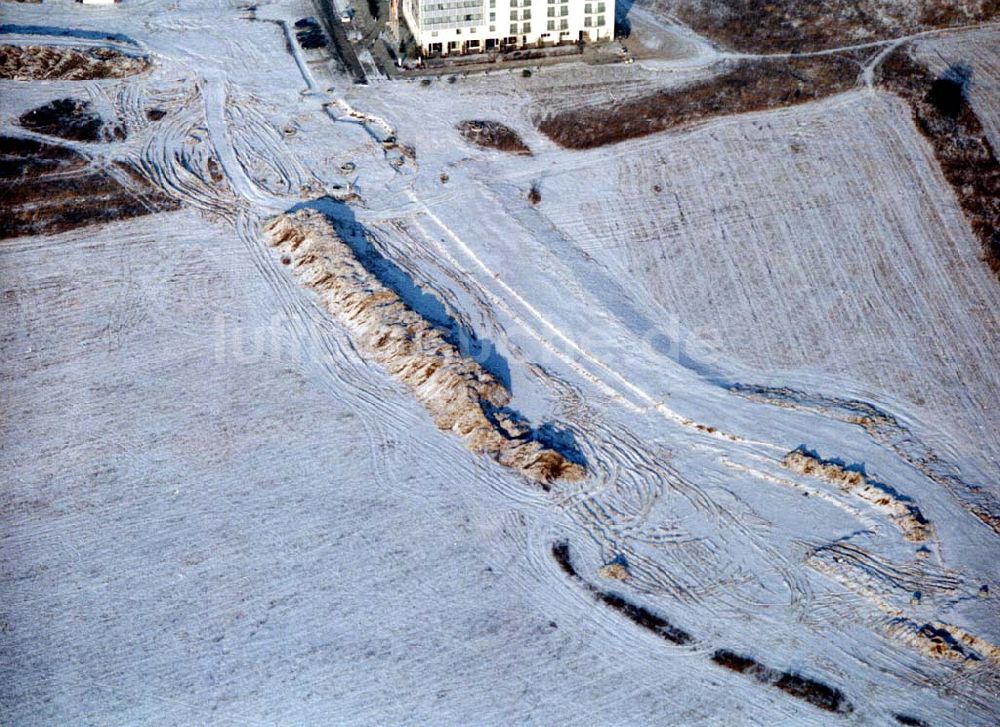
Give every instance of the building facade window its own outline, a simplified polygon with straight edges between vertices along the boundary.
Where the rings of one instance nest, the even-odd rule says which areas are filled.
[[[510,32],[512,35],[516,35],[518,27],[516,23],[511,23],[510,28]]]
[[[547,23],[547,30],[552,31],[556,30],[555,29],[555,21],[550,19]]]
[[[603,26],[605,22],[605,20],[604,16],[598,16],[597,19],[597,26]]]
[[[567,19],[563,19],[561,20],[560,21],[560,30],[567,30],[568,28],[568,21]]]

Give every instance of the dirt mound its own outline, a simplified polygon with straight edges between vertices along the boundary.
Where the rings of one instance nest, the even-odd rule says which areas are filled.
[[[344,323],[358,348],[404,383],[431,414],[438,428],[461,435],[471,451],[492,456],[497,462],[544,484],[558,479],[579,480],[586,474],[581,466],[530,438],[531,430],[504,411],[511,398],[507,389],[476,362],[466,357],[424,318],[406,306],[399,297],[366,269],[324,216],[310,209],[277,217],[264,228],[268,243],[282,251],[303,284],[317,292],[324,306]]]
[[[871,503],[884,512],[899,528],[906,539],[915,542],[924,542],[932,535],[933,527],[922,515],[919,509],[906,498],[885,485],[875,482],[859,471],[848,469],[842,464],[822,460],[808,452],[797,450],[786,455],[781,462],[783,466],[797,473],[817,478],[838,486],[844,491],[855,495]]]
[[[130,165],[123,162],[114,162],[106,169],[93,168],[85,157],[63,146],[26,139],[4,136],[0,140],[0,227],[0,239],[29,235],[54,233],[86,225],[128,218],[178,208],[177,203],[161,194]]]
[[[90,48],[78,49],[55,46],[35,45],[24,46],[4,45],[0,47],[0,79],[29,81],[36,80],[87,80],[128,77],[146,71],[151,65],[146,58],[130,56],[111,49],[101,48]]]
[[[576,108],[544,116],[538,123],[539,130],[563,148],[584,149],[598,147],[673,129],[683,128],[721,116],[758,111],[804,103],[848,90],[856,84],[858,66],[848,59],[830,56],[804,59],[752,61],[740,61],[718,76],[675,89],[671,89],[626,101],[618,105]]]
[[[514,130],[497,121],[468,120],[460,122],[456,127],[466,141],[478,146],[523,155],[531,155],[530,149]]]
[[[930,658],[962,662],[968,665],[986,664],[994,670],[1000,666],[1000,648],[956,626],[935,621],[920,623],[904,617],[892,619],[888,626],[889,635],[907,644]]]

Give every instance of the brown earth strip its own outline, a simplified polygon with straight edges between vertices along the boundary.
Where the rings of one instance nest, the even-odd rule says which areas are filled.
[[[63,146],[3,135],[0,139],[0,239],[31,235],[55,233],[78,227],[134,217],[178,208],[179,204],[156,190],[136,169],[126,162],[115,162],[115,168],[122,173],[123,182],[101,169],[91,167],[88,160],[76,152]]]

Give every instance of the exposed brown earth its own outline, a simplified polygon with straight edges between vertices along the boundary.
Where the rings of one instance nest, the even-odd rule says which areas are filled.
[[[1000,665],[1000,648],[990,642],[976,636],[954,625],[934,621],[921,623],[905,617],[898,617],[891,620],[888,625],[890,635],[904,642],[929,657],[935,659],[961,662],[969,666],[984,664],[994,670]]]
[[[584,468],[531,438],[531,429],[504,409],[510,402],[510,392],[477,362],[465,356],[423,317],[406,306],[396,293],[388,288],[366,269],[324,215],[311,209],[277,217],[264,228],[268,244],[278,248],[304,285],[317,293],[326,309],[345,324],[356,346],[409,388],[433,418],[439,429],[460,435],[470,450],[485,455],[543,485],[556,480],[578,480],[585,476]]]
[[[963,86],[962,69],[958,68],[946,77],[935,78],[928,68],[913,58],[908,48],[903,47],[892,54],[880,67],[879,82],[881,86],[899,95],[909,103],[917,128],[930,143],[944,175],[951,186],[973,230],[983,247],[984,259],[996,275],[1000,278],[1000,164],[979,119],[966,99]]]
[[[35,132],[70,140],[91,142],[114,139],[125,139],[125,131],[121,125],[105,127],[102,117],[93,111],[89,102],[67,98],[57,100],[24,113],[19,119],[19,124],[23,127]]]
[[[651,0],[651,6],[658,11],[676,18],[696,31],[722,46],[749,53],[776,53],[807,52],[894,38],[921,31],[958,26],[1000,18],[1000,0],[812,0]]]
[[[178,208],[179,204],[155,190],[131,165],[117,161],[111,171],[93,168],[87,159],[71,149],[58,145],[6,136],[0,139],[0,239],[27,235],[50,234],[86,225],[128,218]]]
[[[493,121],[470,120],[461,122],[456,127],[466,141],[478,146],[523,155],[530,155],[530,149],[514,130],[499,122]]]
[[[633,99],[618,105],[572,109],[545,116],[537,126],[546,136],[565,148],[584,149],[597,147],[668,130],[683,128],[721,116],[764,110],[803,103],[848,90],[856,85],[859,69],[855,61],[840,55],[801,59],[744,61],[734,64],[718,76],[689,85]]]
[[[851,713],[853,709],[840,690],[790,671],[782,672],[760,663],[754,659],[723,649],[715,651],[711,658],[714,663],[731,671],[749,676],[762,683],[771,685],[798,699],[805,701],[825,711],[846,714]]]
[[[887,515],[900,530],[906,539],[915,542],[926,542],[933,533],[933,527],[924,517],[917,507],[891,488],[876,482],[857,470],[849,469],[838,463],[822,460],[807,452],[797,450],[787,454],[781,462],[784,467],[803,475],[816,478],[837,486],[843,491],[854,495],[870,503]]]
[[[27,81],[38,80],[88,80],[112,78],[122,78],[142,73],[151,66],[146,58],[130,56],[111,49],[101,48],[88,48],[76,49],[57,46],[31,45],[26,46],[2,45],[0,49],[0,79]]]

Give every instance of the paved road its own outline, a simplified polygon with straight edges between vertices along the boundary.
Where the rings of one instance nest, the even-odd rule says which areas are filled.
[[[353,46],[348,39],[335,7],[330,0],[314,0],[319,16],[325,27],[334,45],[335,50],[347,69],[355,83],[362,84],[367,83],[366,75]]]

